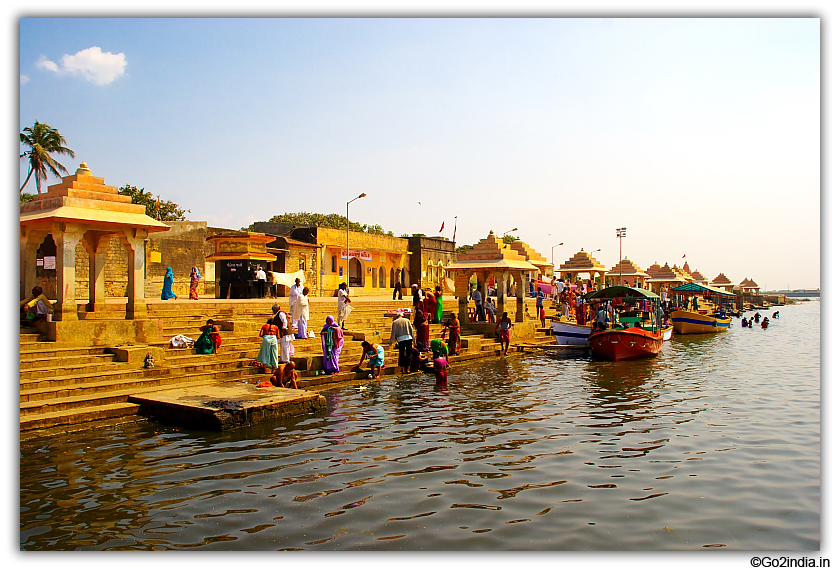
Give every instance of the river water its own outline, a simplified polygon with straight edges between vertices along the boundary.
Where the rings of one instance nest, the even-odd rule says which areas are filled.
[[[820,546],[820,302],[782,307],[768,329],[739,327],[716,335],[675,335],[655,359],[621,363],[520,355],[452,368],[449,389],[436,389],[431,375],[415,375],[326,392],[328,410],[319,414],[221,434],[169,427],[149,422],[20,443],[20,541],[21,549],[428,550],[818,550]]]

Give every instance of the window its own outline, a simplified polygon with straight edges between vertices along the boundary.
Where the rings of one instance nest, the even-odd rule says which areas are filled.
[[[306,269],[306,255],[304,254],[300,254],[299,259],[299,270],[301,270],[305,271]]]
[[[331,258],[331,272],[335,273],[337,270],[337,258],[334,254]]]

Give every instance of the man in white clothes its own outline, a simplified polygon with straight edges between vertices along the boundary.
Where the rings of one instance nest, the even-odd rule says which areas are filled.
[[[296,277],[294,285],[290,289],[289,295],[290,309],[290,313],[294,315],[300,294],[302,293],[302,288],[300,279]]]
[[[255,275],[257,287],[257,292],[258,298],[264,298],[266,289],[266,279],[267,277],[265,272],[261,266],[258,266],[256,272],[255,270]]]

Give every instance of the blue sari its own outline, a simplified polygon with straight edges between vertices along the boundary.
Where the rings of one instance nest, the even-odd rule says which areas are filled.
[[[173,291],[172,287],[174,283],[174,274],[172,268],[168,266],[166,276],[165,274],[163,285],[161,297],[162,300],[166,300],[178,297]]]

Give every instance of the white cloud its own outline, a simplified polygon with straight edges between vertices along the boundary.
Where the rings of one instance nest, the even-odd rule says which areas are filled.
[[[20,84],[23,85],[29,82],[29,77],[25,75],[21,74],[20,77]]]
[[[60,66],[42,55],[36,63],[36,67],[54,72],[60,75],[80,75],[87,80],[99,85],[107,85],[124,74],[127,63],[124,53],[114,54],[110,52],[103,52],[97,45],[92,47],[82,50],[73,55],[66,54],[62,57]]]
[[[40,69],[44,69],[49,70],[55,72],[59,72],[58,66],[53,61],[49,60],[42,54],[36,62],[36,67]]]

